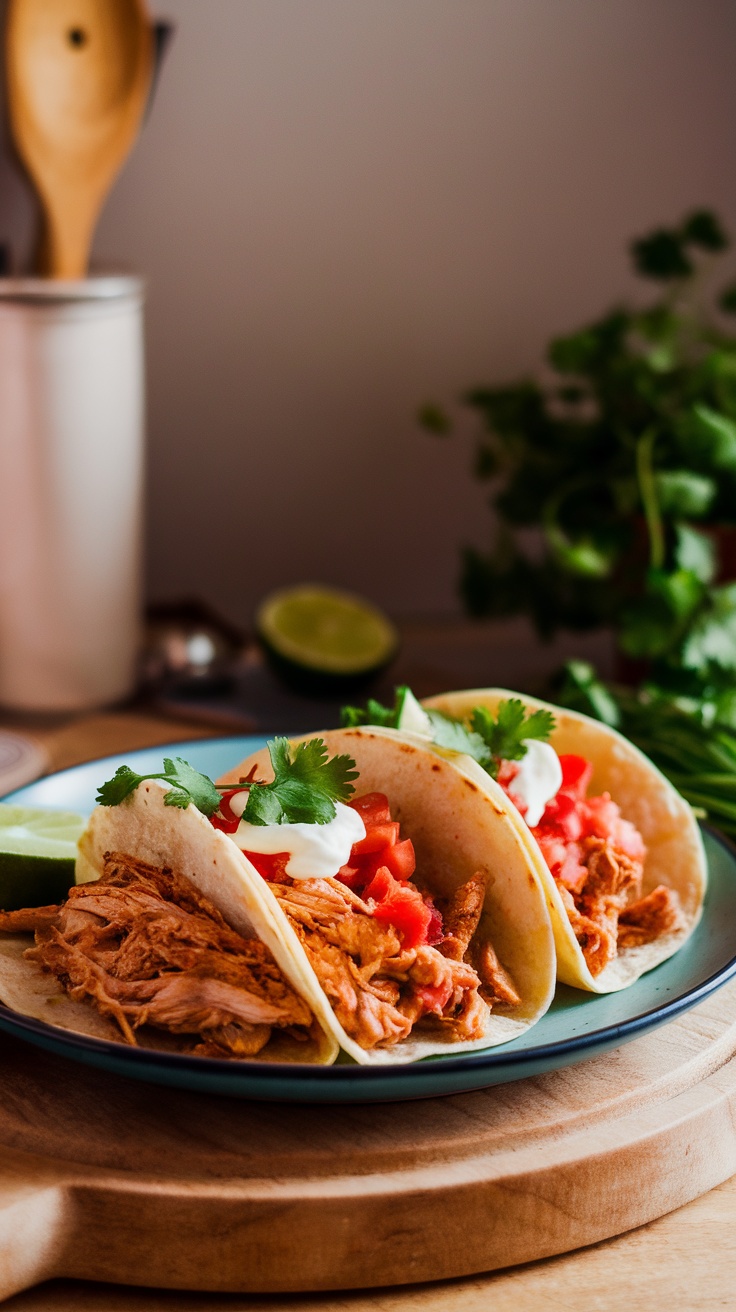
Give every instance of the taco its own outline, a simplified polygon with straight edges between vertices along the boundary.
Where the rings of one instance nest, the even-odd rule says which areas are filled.
[[[341,1046],[360,1063],[407,1062],[440,1052],[460,1052],[505,1042],[524,1032],[548,1007],[554,987],[554,942],[542,888],[504,798],[500,806],[460,769],[388,731],[334,732],[292,747],[282,738],[217,786],[179,759],[166,761],[163,775],[141,777],[124,766],[100,790],[100,801],[80,842],[77,882],[64,905],[0,914],[0,998],[18,1011],[85,1033],[210,1056],[331,1062]],[[32,947],[16,933],[36,934]]]
[[[291,981],[344,1051],[362,1064],[408,1062],[439,1053],[456,1053],[493,1046],[516,1038],[541,1017],[552,999],[555,974],[554,942],[542,884],[506,798],[494,799],[461,768],[441,759],[428,747],[386,729],[335,730],[321,736],[328,753],[347,752],[358,770],[355,794],[343,809],[361,822],[348,836],[341,851],[333,850],[331,867],[322,862],[320,825],[253,826],[242,822],[243,795],[225,793],[222,811],[233,818],[233,837],[243,851],[243,877],[258,880],[291,962]],[[218,784],[244,788],[241,780],[275,779],[279,764],[271,746],[230,771]],[[295,759],[311,745],[303,740],[290,748]]]
[[[582,714],[497,688],[440,694],[421,703],[426,713],[463,723],[472,735],[479,729],[486,744],[503,730],[503,717],[513,718],[515,706],[521,713],[517,759],[504,759],[502,747],[490,775],[479,759],[462,767],[497,800],[504,795],[513,803],[516,822],[547,895],[555,935],[559,978],[565,983],[599,993],[622,989],[677,951],[692,932],[701,915],[707,880],[707,868],[701,836],[691,808],[653,764],[618,732]],[[415,727],[435,733],[415,715]],[[528,740],[523,740],[524,724],[531,726]]]
[[[120,806],[97,807],[81,840],[76,884],[62,905],[0,913],[0,1002],[17,1012],[92,1037],[206,1057],[332,1063],[339,1047],[290,980],[291,969],[268,906],[255,880],[243,874],[244,860],[231,841],[191,804],[184,809],[165,805],[166,789],[158,780],[146,780]]]

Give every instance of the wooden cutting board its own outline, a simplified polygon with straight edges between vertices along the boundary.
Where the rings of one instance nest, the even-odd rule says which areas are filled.
[[[2,1036],[0,1047],[0,1298],[54,1276],[180,1289],[253,1292],[325,1290],[418,1282],[491,1270],[556,1254],[618,1234],[678,1207],[736,1173],[736,985],[732,985],[668,1026],[593,1061],[534,1079],[480,1092],[410,1103],[340,1107],[249,1103],[146,1085],[85,1068]]]

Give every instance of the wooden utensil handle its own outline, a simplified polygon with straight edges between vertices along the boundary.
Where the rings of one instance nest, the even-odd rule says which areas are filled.
[[[82,279],[87,276],[89,258],[93,237],[96,215],[92,215],[82,205],[77,207],[71,198],[65,211],[44,207],[37,256],[37,270],[40,276],[71,280]]]

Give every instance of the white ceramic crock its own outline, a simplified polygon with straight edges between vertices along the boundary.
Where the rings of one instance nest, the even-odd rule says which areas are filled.
[[[31,711],[71,711],[113,703],[132,691],[139,645],[144,415],[143,287],[139,278],[103,277],[68,283],[29,279],[0,279],[0,704]]]

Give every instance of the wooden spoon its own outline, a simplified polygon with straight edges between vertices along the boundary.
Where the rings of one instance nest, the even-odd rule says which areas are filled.
[[[75,279],[85,277],[95,227],[103,202],[136,137],[146,105],[152,72],[153,49],[151,28],[143,0],[9,0],[6,34],[7,87],[11,131],[18,151],[39,193],[44,218],[39,271],[53,278]]]

